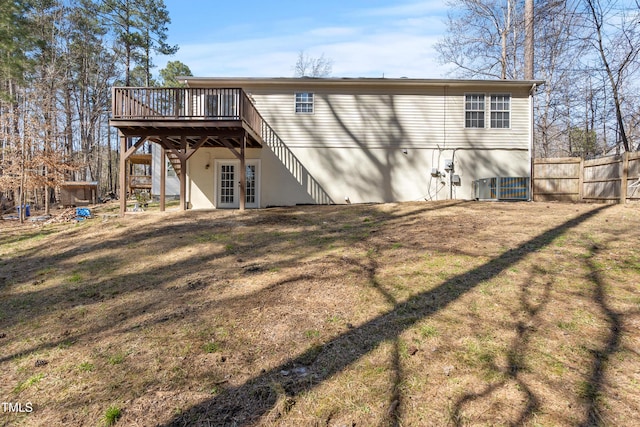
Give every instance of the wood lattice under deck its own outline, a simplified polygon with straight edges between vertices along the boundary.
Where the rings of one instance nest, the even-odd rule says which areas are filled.
[[[265,122],[243,89],[191,88],[114,88],[112,96],[113,101],[111,125],[117,128],[121,137],[120,186],[121,215],[126,211],[126,168],[128,160],[145,141],[156,143],[162,147],[162,157],[169,153],[180,180],[180,207],[185,210],[186,178],[186,162],[200,147],[219,147],[228,148],[241,161],[240,174],[240,190],[243,195],[246,188],[245,153],[246,148],[261,148],[263,143],[263,133]],[[160,174],[161,180],[160,208],[164,211],[165,199],[165,189],[164,174]],[[244,198],[240,197],[240,209],[244,210]]]

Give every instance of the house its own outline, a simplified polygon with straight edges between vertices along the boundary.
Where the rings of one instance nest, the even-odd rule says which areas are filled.
[[[533,94],[542,81],[359,78],[206,78],[189,77],[184,79],[186,88],[114,88],[111,124],[120,131],[122,148],[121,170],[128,159],[145,140],[156,143],[154,159],[167,159],[157,171],[161,201],[166,191],[167,170],[177,173],[182,208],[252,208],[301,204],[356,203],[476,198],[479,190],[473,185],[495,177],[525,178],[531,177]]]

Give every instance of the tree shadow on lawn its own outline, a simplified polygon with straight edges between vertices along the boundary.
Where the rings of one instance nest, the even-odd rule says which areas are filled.
[[[603,349],[591,350],[593,361],[589,377],[583,388],[583,397],[587,402],[588,407],[586,418],[580,425],[585,427],[605,425],[601,415],[602,406],[601,391],[604,385],[604,375],[607,364],[611,356],[619,350],[622,330],[621,315],[609,307],[605,290],[606,285],[600,269],[594,259],[602,249],[602,246],[594,244],[586,261],[591,273],[589,277],[594,286],[592,297],[604,315],[608,326],[608,334]]]
[[[67,319],[74,308],[80,306],[91,306],[113,298],[122,298],[127,295],[161,288],[168,283],[188,280],[186,273],[197,273],[205,264],[228,258],[231,265],[239,265],[236,258],[241,255],[245,263],[264,257],[275,246],[286,244],[289,257],[278,264],[294,264],[317,251],[318,247],[311,243],[316,238],[323,244],[350,244],[362,232],[368,231],[371,223],[363,223],[360,217],[378,218],[382,222],[401,220],[417,217],[425,213],[466,203],[458,201],[439,205],[428,204],[404,213],[380,211],[365,205],[327,209],[321,212],[321,218],[307,218],[297,210],[285,209],[276,213],[274,227],[282,223],[313,224],[334,214],[341,215],[345,209],[355,209],[358,215],[353,217],[359,222],[345,231],[340,221],[307,233],[300,239],[297,232],[283,232],[275,237],[269,235],[270,246],[261,247],[252,241],[246,243],[235,241],[236,249],[232,251],[221,249],[193,255],[187,258],[146,269],[119,274],[90,277],[76,286],[68,284],[43,288],[36,286],[38,271],[44,268],[73,274],[73,269],[87,269],[91,266],[110,266],[135,262],[130,259],[113,259],[102,251],[116,251],[133,244],[133,250],[154,251],[160,254],[165,250],[191,250],[196,236],[212,234],[227,234],[235,238],[239,227],[265,225],[265,217],[258,212],[234,217],[225,212],[223,218],[212,221],[209,213],[192,212],[172,220],[175,224],[163,222],[147,224],[135,229],[123,228],[122,234],[104,239],[97,238],[80,245],[65,245],[67,238],[74,242],[82,237],[83,228],[68,230],[53,243],[60,248],[55,255],[49,255],[45,244],[27,250],[0,269],[0,286],[11,286],[3,277],[20,277],[19,283],[35,283],[28,291],[1,301],[0,309],[6,307],[11,315],[0,319],[0,329],[7,330],[25,320],[37,323],[39,318],[50,314],[52,309],[60,311],[62,319]],[[119,327],[126,331],[125,322],[144,316],[153,319],[141,321],[148,326],[166,321],[163,310],[173,304],[173,298],[167,296],[168,290],[156,299],[115,308],[108,314],[76,331],[69,325],[69,334],[46,340],[16,353],[0,355],[0,363],[13,359],[82,340]],[[87,267],[77,265],[75,258],[90,255]],[[176,297],[183,293],[183,289],[175,289]],[[6,336],[3,343],[8,344],[12,337]],[[291,280],[286,280],[273,286],[283,285]],[[269,218],[275,219],[272,210]]]
[[[466,393],[457,400],[454,406],[451,418],[457,427],[465,424],[462,412],[465,406],[474,401],[486,398],[499,390],[509,382],[517,384],[518,389],[525,397],[526,406],[517,420],[509,425],[525,425],[540,408],[540,402],[525,381],[519,375],[526,368],[524,357],[533,334],[540,322],[539,314],[543,308],[549,304],[551,297],[552,281],[545,281],[541,298],[532,298],[530,286],[533,282],[532,278],[521,286],[520,299],[520,308],[527,316],[526,321],[521,320],[516,323],[516,335],[507,353],[508,366],[506,371],[492,362],[490,370],[504,374],[503,380],[487,385],[483,390],[475,393]],[[606,366],[611,356],[619,350],[623,330],[621,314],[609,307],[605,290],[606,282],[595,258],[604,249],[603,245],[593,244],[589,250],[588,257],[584,260],[589,272],[588,276],[593,285],[593,293],[591,297],[605,318],[608,327],[606,339],[602,342],[602,349],[591,350],[592,362],[587,380],[582,385],[578,395],[587,403],[583,421],[578,424],[582,427],[606,425],[601,415],[604,404],[601,398],[602,389],[605,385],[604,376]]]
[[[308,391],[340,372],[383,343],[389,341],[396,341],[395,356],[394,388],[387,417],[386,424],[399,425],[402,417],[398,387],[401,377],[397,340],[401,332],[446,307],[479,284],[490,280],[531,253],[538,251],[549,245],[552,241],[608,207],[598,207],[545,232],[479,267],[450,279],[434,289],[412,297],[406,301],[395,305],[394,309],[325,343],[320,350],[314,348],[236,387],[229,388],[218,396],[195,406],[176,417],[164,426],[219,425],[250,425],[266,414],[278,409],[279,395],[272,391],[271,385],[282,381],[281,371],[304,366],[312,374],[301,381],[290,380],[283,385],[288,401],[295,402],[296,396]],[[524,326],[519,329],[509,361],[513,368],[513,375],[517,376],[518,356],[528,339],[528,332]],[[528,401],[519,418],[519,423],[525,422],[539,405],[531,391],[526,392]],[[376,265],[371,260],[369,265],[359,266],[367,273],[371,285],[384,292],[375,280]],[[535,316],[541,306],[531,306],[526,298],[521,302],[531,316]],[[595,369],[593,383],[601,381],[601,370]],[[458,408],[472,396],[459,401]],[[391,295],[385,295],[386,300],[393,302]],[[617,345],[617,338],[611,345]]]
[[[530,294],[529,284],[533,282],[533,276],[543,272],[538,268],[534,268],[534,273],[530,279],[521,286],[520,299],[520,307],[527,317],[526,321],[518,320],[516,327],[516,334],[509,349],[506,353],[507,357],[507,367],[506,371],[500,367],[492,360],[489,367],[492,372],[501,373],[503,379],[488,385],[480,392],[463,394],[455,403],[451,415],[451,419],[456,426],[461,426],[465,424],[462,411],[466,405],[474,401],[485,398],[496,392],[510,382],[516,383],[518,388],[525,397],[525,408],[520,412],[519,417],[515,422],[511,422],[510,425],[524,425],[539,408],[539,401],[526,382],[520,378],[520,373],[525,366],[524,357],[532,335],[536,331],[536,326],[540,321],[539,314],[544,307],[548,305],[551,295],[552,282],[548,281],[544,284],[542,296],[536,304]]]

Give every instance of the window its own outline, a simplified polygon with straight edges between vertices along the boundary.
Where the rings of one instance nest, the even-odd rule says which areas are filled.
[[[309,92],[296,92],[295,95],[295,113],[314,113],[314,94]]]
[[[235,164],[225,164],[221,165],[220,176],[220,204],[233,204],[235,199],[235,189],[236,185],[235,174]]]
[[[465,128],[485,128],[485,94],[469,94],[465,96]]]
[[[236,106],[236,95],[224,89],[225,93],[207,94],[205,100],[205,116],[215,118],[238,117],[238,112]]]
[[[257,199],[256,176],[256,164],[250,164],[246,166],[246,198],[245,200],[247,205],[255,205]]]
[[[510,128],[510,102],[511,96],[508,94],[495,94],[490,96],[489,108],[490,114],[490,128],[495,129],[506,129]],[[465,128],[485,128],[485,111],[486,107],[484,94],[467,94],[465,97]]]
[[[510,95],[491,95],[491,105],[490,109],[491,113],[491,128],[510,128]]]
[[[205,116],[210,117],[214,117],[218,115],[217,110],[218,112],[218,97],[217,95],[207,94],[205,100]]]

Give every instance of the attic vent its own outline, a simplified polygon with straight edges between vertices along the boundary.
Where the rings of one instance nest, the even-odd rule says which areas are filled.
[[[478,200],[502,200],[525,201],[530,199],[529,190],[529,177],[494,177],[479,179],[473,182],[473,186],[474,198]]]

